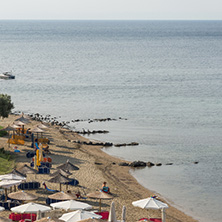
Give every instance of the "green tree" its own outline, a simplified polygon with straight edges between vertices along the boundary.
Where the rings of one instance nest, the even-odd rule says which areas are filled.
[[[11,101],[11,96],[10,96],[6,94],[0,94],[0,117],[5,118],[7,118],[9,114],[14,107],[13,103]]]

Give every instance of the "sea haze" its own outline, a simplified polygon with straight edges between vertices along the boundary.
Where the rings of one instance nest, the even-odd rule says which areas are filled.
[[[140,146],[128,147],[110,147],[103,150],[109,154],[129,161],[140,160],[164,164],[159,167],[146,168],[129,171],[141,184],[163,196],[174,205],[200,221],[205,222],[209,221],[220,222],[222,217],[221,206],[222,193],[221,189],[222,179],[221,175],[222,165],[222,86],[222,21],[0,21],[0,72],[12,70],[16,76],[15,80],[8,81],[0,80],[0,93],[10,94],[16,110],[32,113],[50,114],[57,117],[61,116],[60,120],[104,118],[108,117],[117,119],[116,121],[87,123],[88,121],[69,124],[73,129],[110,130],[108,134],[90,136],[90,138],[114,143],[139,142]],[[170,167],[167,163],[173,163]]]

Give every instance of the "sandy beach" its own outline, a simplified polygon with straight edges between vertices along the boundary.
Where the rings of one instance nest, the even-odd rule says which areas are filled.
[[[51,154],[46,155],[52,157],[52,166],[51,173],[55,172],[57,166],[67,161],[67,159],[81,169],[77,171],[72,171],[70,178],[78,179],[80,187],[69,186],[69,189],[74,193],[79,190],[84,197],[86,194],[100,189],[103,182],[106,181],[110,189],[113,196],[113,200],[106,200],[102,201],[102,210],[109,210],[111,202],[114,201],[115,203],[117,217],[120,221],[121,217],[122,206],[126,206],[126,222],[134,222],[141,218],[149,216],[160,218],[161,216],[161,212],[157,210],[147,210],[133,207],[132,202],[141,199],[156,195],[142,186],[129,174],[129,167],[120,166],[117,164],[124,161],[111,156],[100,150],[103,147],[78,144],[72,141],[88,141],[87,139],[69,130],[56,126],[49,126],[51,127],[43,134],[50,139],[49,147]],[[166,211],[166,221],[171,222],[191,222],[196,220],[175,208],[168,203],[169,207]],[[26,152],[32,150],[30,141],[27,141],[23,146],[19,144],[20,153],[16,153],[16,168],[23,166],[25,164],[30,164],[30,159],[26,158]],[[41,174],[33,175],[27,174],[27,181],[37,181],[41,183],[45,181],[47,185],[50,189],[59,189],[59,184],[47,182],[50,178],[48,174]],[[32,191],[31,192],[39,196],[37,202],[45,204],[45,199],[49,194],[45,193],[42,184],[40,189]],[[0,125],[5,127],[13,122],[19,116],[10,115],[10,117],[0,121]],[[13,151],[13,145],[11,145],[9,149],[7,142],[7,138],[0,138],[0,147],[3,147],[7,150]],[[99,207],[98,200],[91,199],[87,198],[84,202],[93,205],[94,210],[98,210]],[[7,218],[11,211],[0,212],[0,216]],[[26,126],[32,128],[40,122],[33,121]],[[66,186],[62,186],[62,190],[66,192]]]

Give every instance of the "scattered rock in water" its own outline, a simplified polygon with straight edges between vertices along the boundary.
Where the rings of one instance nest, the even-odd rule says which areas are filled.
[[[194,164],[198,164],[200,162],[196,161],[195,160]]]
[[[157,163],[156,166],[162,166],[162,163]]]
[[[125,162],[121,162],[117,165],[122,166],[129,166],[129,163]]]
[[[146,167],[147,163],[142,161],[135,161],[131,163],[130,166],[133,167]]]
[[[165,165],[173,165],[173,163],[168,163]]]
[[[136,142],[132,142],[130,143],[126,144],[128,143],[116,144],[114,144],[115,147],[128,146],[136,146],[140,144]]]
[[[147,162],[147,166],[150,167],[154,166],[155,164],[151,162]]]

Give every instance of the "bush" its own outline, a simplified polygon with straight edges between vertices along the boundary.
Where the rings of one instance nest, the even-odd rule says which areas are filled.
[[[7,131],[0,131],[0,137],[6,136],[7,135]],[[0,130],[4,127],[0,126]]]

